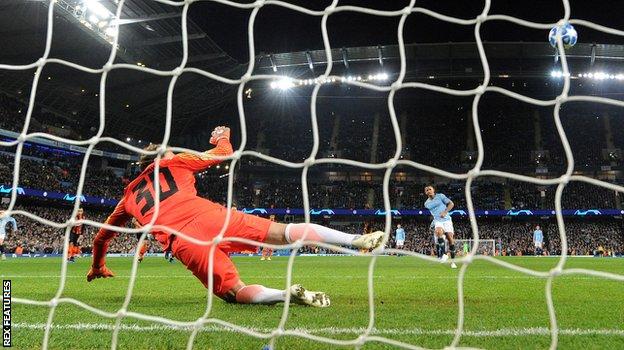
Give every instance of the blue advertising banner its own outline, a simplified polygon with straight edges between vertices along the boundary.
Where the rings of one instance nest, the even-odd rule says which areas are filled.
[[[523,209],[519,210],[511,209],[498,209],[494,210],[475,210],[476,216],[489,216],[493,217],[508,216],[512,217],[533,216],[555,216],[555,211],[551,209]],[[382,209],[348,209],[326,208],[314,208],[310,210],[310,215],[315,216],[351,216],[355,215],[368,216],[386,216],[386,211]],[[76,194],[40,190],[21,187],[17,187],[16,189],[18,196],[26,196],[61,200],[71,202],[75,201]],[[617,216],[624,215],[624,210],[616,209],[566,209],[562,211],[564,216]],[[304,210],[301,208],[239,208],[245,213],[257,215],[304,215]],[[80,201],[87,204],[103,205],[108,206],[116,206],[118,199],[101,198],[85,194],[80,196]],[[409,216],[430,216],[430,212],[426,209],[392,209],[390,212],[392,217]],[[464,209],[455,209],[448,213],[453,217],[468,217],[468,211]],[[8,196],[12,191],[12,187],[8,185],[0,185],[0,195]]]

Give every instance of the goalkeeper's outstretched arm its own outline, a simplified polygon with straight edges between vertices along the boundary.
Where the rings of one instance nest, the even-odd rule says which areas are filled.
[[[105,265],[105,257],[109,246],[110,240],[118,235],[113,231],[101,228],[94,239],[92,252],[93,252],[92,266],[87,276],[87,281],[90,281],[96,278],[102,278],[113,277],[114,275]],[[105,223],[114,226],[124,226],[130,217],[125,210],[125,201],[123,198],[117,205],[114,211],[107,219]]]
[[[166,151],[160,160],[166,160],[168,166],[181,167],[195,172],[203,170],[211,166],[221,163],[224,160],[217,157],[225,157],[233,154],[233,149],[230,140],[230,128],[223,126],[218,126],[213,131],[210,139],[210,143],[217,146],[207,151],[203,152],[198,155],[191,153],[183,153],[175,154],[170,151]],[[151,153],[142,154],[139,160],[136,164],[140,166],[142,172],[149,166],[153,164],[156,158],[156,153],[153,153],[162,145],[156,144],[150,144],[142,150]]]
[[[230,155],[234,152],[230,140],[230,128],[224,126],[220,126],[215,128],[210,139],[211,144],[215,145],[215,147],[198,155],[187,153],[180,153],[172,157],[169,164],[186,168],[195,172],[203,170],[211,166],[221,163],[223,160],[215,157],[225,157]]]

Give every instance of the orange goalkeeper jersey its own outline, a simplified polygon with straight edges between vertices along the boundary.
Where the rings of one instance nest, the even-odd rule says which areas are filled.
[[[178,231],[209,207],[218,205],[197,195],[194,173],[220,163],[214,156],[226,156],[233,153],[232,144],[226,139],[220,139],[215,148],[205,152],[200,156],[184,153],[175,155],[172,159],[160,161],[159,173],[160,201],[159,212],[154,224],[167,226]],[[151,221],[155,211],[154,164],[153,162],[135,179],[125,188],[123,197],[117,205],[114,211],[105,222],[115,226],[123,226],[133,216],[143,226]],[[94,266],[102,266],[109,241],[116,233],[101,228],[94,241],[93,248]],[[151,232],[165,250],[169,246],[170,240],[170,234],[163,232]]]

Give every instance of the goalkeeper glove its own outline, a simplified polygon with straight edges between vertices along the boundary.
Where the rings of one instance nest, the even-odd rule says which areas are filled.
[[[216,144],[222,139],[230,139],[230,128],[229,128],[225,126],[218,126],[212,131],[210,140],[209,142],[214,145],[218,145]]]

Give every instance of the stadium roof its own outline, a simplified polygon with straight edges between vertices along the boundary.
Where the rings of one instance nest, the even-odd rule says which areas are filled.
[[[476,43],[472,42],[462,43],[414,43],[405,45],[408,74],[426,73],[423,77],[432,75],[456,78],[482,76],[482,70]],[[484,42],[484,48],[493,74],[505,74],[515,77],[542,77],[549,76],[551,69],[556,66],[557,52],[546,42]],[[337,69],[346,71],[353,69],[351,65],[374,64],[381,68],[385,65],[392,65],[398,68],[399,60],[399,45],[374,46],[343,48],[332,48],[331,52],[333,64]],[[318,75],[323,73],[326,66],[327,58],[324,50],[315,50],[261,55],[257,57],[257,69],[263,73],[308,70],[313,66]],[[624,61],[624,46],[620,45],[579,43],[565,52],[571,71],[578,68],[588,69],[592,66]]]
[[[135,0],[126,2],[121,14],[118,62],[144,65],[150,68],[165,70],[174,69],[180,62],[182,57],[180,8],[172,8],[152,1]],[[118,101],[107,106],[107,131],[114,132],[124,130],[131,124],[137,133],[161,133],[162,123],[155,120],[163,119],[165,111],[164,96],[169,80],[149,74],[141,74],[126,71],[116,74],[112,72],[107,82],[107,101]],[[0,35],[2,39],[0,46],[0,62],[6,64],[26,64],[34,62],[43,54],[47,25],[47,1],[29,1],[5,0],[0,5]],[[53,39],[50,57],[59,58],[93,68],[100,68],[106,61],[110,53],[111,44],[97,33],[97,25],[87,26],[88,22],[76,15],[82,2],[74,0],[59,0],[55,8]],[[43,74],[51,78],[41,80],[37,95],[37,105],[59,114],[78,114],[97,119],[98,112],[97,97],[100,75],[91,75],[56,64],[47,64]],[[188,66],[196,67],[222,75],[237,75],[241,68],[240,64],[217,46],[206,33],[189,18],[188,22],[189,44],[189,55]],[[179,107],[201,104],[205,110],[224,102],[209,97],[220,95],[228,88],[194,75],[187,75],[176,86],[175,104]],[[32,72],[0,70],[0,87],[5,93],[26,100],[32,84]],[[177,108],[176,123],[183,126],[187,119],[184,109]],[[113,13],[116,7],[113,0],[99,2]]]

